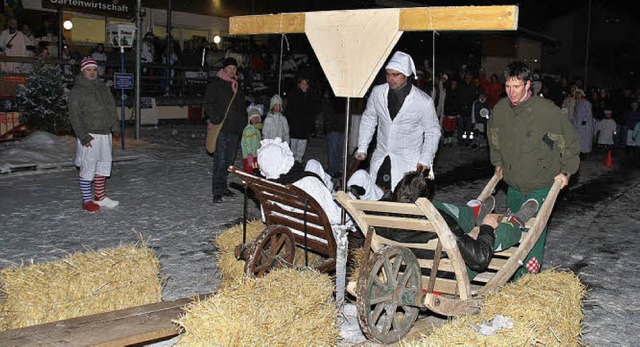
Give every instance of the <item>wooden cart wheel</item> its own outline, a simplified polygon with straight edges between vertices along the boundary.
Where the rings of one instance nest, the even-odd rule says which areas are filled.
[[[404,294],[411,293],[416,294],[421,292],[421,271],[416,257],[408,248],[385,246],[377,251],[363,268],[357,284],[357,304],[360,326],[367,338],[385,344],[395,343],[407,334],[414,324],[420,309],[414,304],[409,304],[411,300],[415,303],[416,298],[406,298]]]
[[[245,274],[254,277],[261,277],[265,275],[275,268],[284,267],[292,267],[295,254],[295,245],[293,235],[289,228],[281,225],[269,225],[262,232],[252,243],[247,252],[248,258],[245,264]]]

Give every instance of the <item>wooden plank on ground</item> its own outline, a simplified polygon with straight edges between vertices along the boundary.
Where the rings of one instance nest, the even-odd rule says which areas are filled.
[[[170,338],[179,334],[179,326],[171,321],[179,318],[183,312],[182,308],[196,299],[192,298],[184,298],[177,300],[150,304],[114,311],[75,318],[17,329],[0,331],[0,346],[123,346]],[[203,299],[208,297],[202,294],[197,299]]]

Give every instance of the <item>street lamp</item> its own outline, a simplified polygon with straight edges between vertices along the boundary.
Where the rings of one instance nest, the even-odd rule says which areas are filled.
[[[65,20],[63,23],[63,28],[66,30],[71,30],[73,28],[73,24],[71,20]]]

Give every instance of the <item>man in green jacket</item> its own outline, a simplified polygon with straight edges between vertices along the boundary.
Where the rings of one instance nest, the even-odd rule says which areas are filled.
[[[82,199],[82,208],[90,213],[97,212],[101,207],[110,208],[116,208],[119,203],[105,195],[106,178],[111,175],[112,157],[112,132],[117,135],[120,133],[116,111],[115,99],[108,86],[98,78],[98,68],[94,59],[86,56],[81,63],[81,74],[77,76],[68,97],[70,122],[77,138],[77,147],[75,164],[79,167],[79,181]],[[92,195],[92,181],[93,183],[93,198]]]
[[[488,131],[491,161],[495,168],[497,174],[502,174],[507,186],[507,208],[514,212],[528,199],[536,199],[541,207],[555,179],[561,179],[563,189],[568,183],[570,175],[577,172],[579,164],[579,142],[575,130],[559,108],[551,101],[533,94],[531,87],[531,69],[523,62],[513,62],[504,70],[506,98],[502,98],[494,107],[488,126]],[[514,276],[518,278],[526,272],[537,273],[542,265],[547,230],[545,228],[540,237]]]

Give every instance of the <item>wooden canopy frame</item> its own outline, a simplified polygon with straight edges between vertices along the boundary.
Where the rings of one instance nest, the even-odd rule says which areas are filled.
[[[229,33],[239,35],[305,33],[336,96],[343,97],[363,97],[373,81],[377,73],[404,31],[496,31],[517,30],[518,14],[518,7],[514,5],[494,6],[427,7],[328,11],[244,16],[230,17],[229,22]]]

